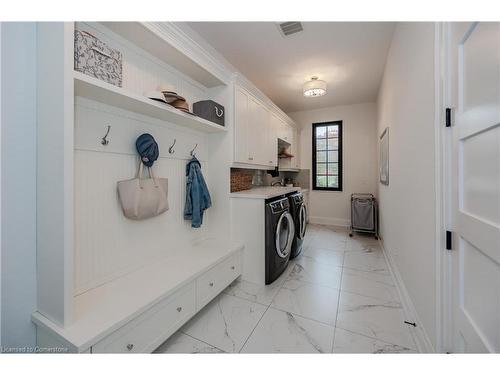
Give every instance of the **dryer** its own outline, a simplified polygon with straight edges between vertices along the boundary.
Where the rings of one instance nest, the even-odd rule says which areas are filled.
[[[288,198],[282,196],[278,198],[273,198],[266,200],[265,209],[265,285],[270,284],[280,276],[287,267],[290,257],[292,245],[295,235],[295,227],[293,219],[290,213],[290,206]]]
[[[306,232],[307,220],[307,216],[306,207],[303,194],[299,192],[288,195],[290,206],[290,210],[294,223],[296,229],[295,234],[292,245],[290,259],[297,257],[301,252]]]

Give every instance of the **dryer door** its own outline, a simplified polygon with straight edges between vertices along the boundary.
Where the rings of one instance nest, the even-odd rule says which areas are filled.
[[[288,212],[284,212],[281,216],[278,222],[275,235],[276,247],[277,254],[282,258],[285,258],[289,256],[295,232],[295,228],[291,214]]]
[[[299,227],[298,230],[298,238],[302,240],[305,236],[306,230],[306,223],[307,217],[306,212],[306,208],[304,204],[301,204],[299,211],[298,218]]]

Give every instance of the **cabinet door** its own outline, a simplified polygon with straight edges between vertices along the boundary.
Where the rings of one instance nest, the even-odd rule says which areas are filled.
[[[278,162],[277,157],[278,150],[277,143],[277,135],[279,123],[278,118],[273,113],[269,111],[268,114],[268,126],[267,143],[268,159],[267,164],[271,167],[276,167]]]
[[[261,123],[262,119],[262,105],[253,97],[249,96],[248,104],[249,114],[248,118],[247,139],[247,151],[248,149],[247,159],[246,163],[255,164],[261,164],[264,157],[262,154],[262,137],[263,139],[262,131],[263,127]]]
[[[290,143],[290,139],[291,137],[288,124],[284,121],[280,119],[279,118],[280,124],[280,131],[279,131],[281,139],[286,141]]]
[[[299,137],[300,132],[295,128],[293,132],[293,153],[291,153],[295,156],[292,158],[292,167],[295,168],[299,168],[300,166],[300,135]]]
[[[248,137],[249,115],[249,95],[237,86],[235,89],[235,116],[234,139],[234,162],[248,163],[249,154],[248,149]]]

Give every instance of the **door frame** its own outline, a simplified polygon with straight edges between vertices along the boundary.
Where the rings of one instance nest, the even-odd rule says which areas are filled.
[[[436,66],[439,67],[439,72],[436,76],[436,205],[436,245],[437,283],[436,287],[437,303],[436,315],[437,343],[436,351],[449,353],[453,352],[454,344],[453,340],[455,325],[455,319],[453,309],[454,288],[453,273],[453,255],[457,250],[452,240],[451,250],[446,250],[446,230],[454,232],[455,226],[453,215],[453,201],[454,197],[453,182],[453,141],[451,129],[454,125],[453,114],[451,120],[451,127],[445,127],[445,108],[455,109],[458,104],[454,102],[453,79],[454,70],[451,66],[453,59],[459,59],[454,53],[451,40],[452,36],[451,29],[453,23],[447,22],[436,23]],[[468,22],[472,25],[478,22]]]
[[[435,22],[435,29],[435,209],[436,231],[435,241],[436,271],[436,352],[451,352],[453,347],[453,292],[452,256],[451,251],[446,250],[446,231],[453,229],[452,214],[452,170],[451,166],[452,156],[452,135],[449,128],[445,127],[445,111],[447,107],[453,108],[451,88],[451,72],[450,65],[453,58],[450,41],[450,22]]]

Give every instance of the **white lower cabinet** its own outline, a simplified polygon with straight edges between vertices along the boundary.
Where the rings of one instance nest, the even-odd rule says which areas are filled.
[[[196,305],[198,310],[204,306],[224,289],[235,279],[241,274],[241,257],[239,253],[230,257],[230,258],[215,266],[196,280],[197,301]]]
[[[223,290],[241,274],[242,264],[242,256],[241,251],[237,251],[226,259],[217,264],[186,285],[181,288],[123,326],[119,328],[92,346],[91,353],[148,353],[153,351]]]
[[[105,338],[92,347],[92,353],[138,353],[151,352],[172,334],[194,314],[196,310],[195,297],[195,282],[191,282],[169,297]]]

